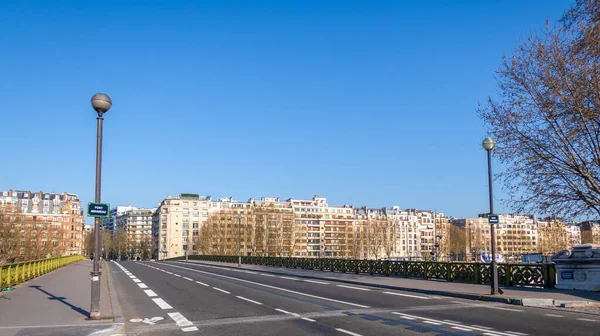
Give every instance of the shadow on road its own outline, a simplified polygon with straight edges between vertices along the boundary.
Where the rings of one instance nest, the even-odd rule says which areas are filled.
[[[43,289],[39,286],[35,285],[37,286],[29,286],[30,288],[34,288],[49,296],[49,300],[56,300],[66,305],[75,311],[85,316],[85,317],[89,317],[89,312],[79,307],[77,307],[68,302],[67,302],[65,297],[58,297]]]

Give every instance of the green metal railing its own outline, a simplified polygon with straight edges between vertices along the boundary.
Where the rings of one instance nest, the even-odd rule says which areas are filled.
[[[75,255],[71,256],[59,257],[11,264],[0,265],[0,291],[6,287],[12,287],[19,284],[52,271],[59,268],[76,261],[85,260],[86,258],[80,255]]]
[[[490,265],[483,263],[459,262],[392,261],[320,258],[316,259],[306,258],[278,257],[243,256],[242,264],[247,264],[316,270],[349,273],[405,277],[441,280],[456,282],[486,284],[490,282]],[[553,264],[511,264],[499,263],[499,284],[505,286],[522,286],[552,288],[556,285],[556,271]],[[191,255],[187,258],[194,260],[234,263],[238,262],[238,256]],[[167,260],[182,260],[186,257],[178,257]]]

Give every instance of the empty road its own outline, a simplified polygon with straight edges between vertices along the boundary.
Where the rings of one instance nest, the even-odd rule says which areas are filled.
[[[597,335],[600,324],[600,316],[546,309],[447,298],[325,281],[303,279],[194,263],[178,262],[111,262],[109,268],[114,281],[112,290],[116,290],[127,335],[352,335],[446,335],[469,336],[474,335],[497,336],[555,335]]]

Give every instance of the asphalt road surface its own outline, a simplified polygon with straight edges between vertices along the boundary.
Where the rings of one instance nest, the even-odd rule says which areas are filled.
[[[194,263],[178,262],[111,262],[109,267],[113,277],[125,326],[123,331],[128,335],[330,335],[437,335],[460,336],[594,335],[600,335],[600,316],[546,309],[525,307],[433,296],[325,281],[303,279]]]

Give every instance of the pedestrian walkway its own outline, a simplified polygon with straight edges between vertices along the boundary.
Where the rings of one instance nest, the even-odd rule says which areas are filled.
[[[15,287],[13,291],[0,293],[0,335],[81,335],[99,331],[98,335],[104,334],[109,335],[111,331],[117,332],[120,328],[120,323],[115,317],[111,302],[106,270],[102,272],[101,285],[101,299],[100,303],[101,315],[101,320],[89,320],[89,314],[91,295],[90,273],[92,269],[92,261],[84,260],[66,266]]]
[[[518,287],[503,287],[504,295],[490,295],[490,286],[478,284],[416,279],[395,277],[376,276],[325,271],[287,268],[270,266],[250,265],[243,264],[241,268],[260,272],[283,275],[343,282],[358,285],[374,286],[383,288],[416,292],[428,294],[478,300],[500,302],[530,306],[559,306],[571,307],[595,305],[600,305],[600,293],[596,292]],[[226,267],[238,269],[237,265],[231,263],[190,260],[186,262]]]

